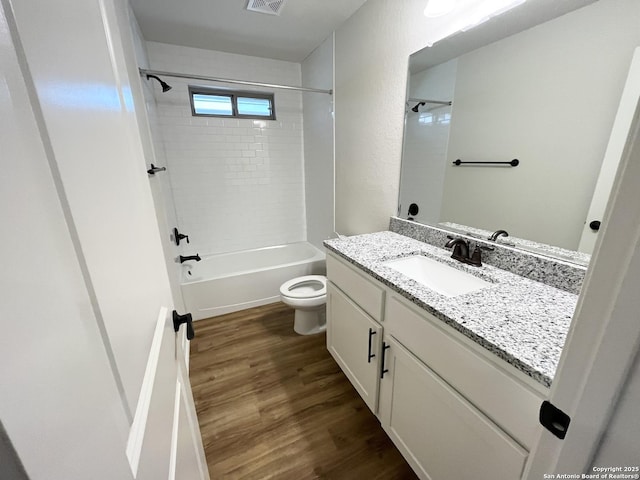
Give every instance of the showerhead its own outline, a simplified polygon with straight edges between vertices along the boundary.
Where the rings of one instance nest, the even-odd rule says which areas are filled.
[[[153,78],[157,80],[160,84],[162,88],[162,92],[164,93],[172,89],[172,87],[158,77],[154,75],[147,74],[146,76],[147,80],[151,78]]]
[[[422,106],[423,106],[427,103],[423,102],[420,102],[417,104],[411,109],[412,111],[417,113],[419,111],[419,107]]]

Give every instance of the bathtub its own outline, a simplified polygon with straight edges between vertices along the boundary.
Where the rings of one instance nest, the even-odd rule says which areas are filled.
[[[190,262],[182,266],[181,290],[187,310],[192,313],[194,321],[279,301],[279,288],[282,283],[297,276],[326,273],[325,254],[309,243],[299,242],[290,244],[222,254],[203,256],[200,262]]]

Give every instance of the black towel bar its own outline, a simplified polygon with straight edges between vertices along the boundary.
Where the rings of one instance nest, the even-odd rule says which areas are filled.
[[[463,161],[458,159],[451,163],[457,166],[468,164],[475,164],[498,165],[509,165],[515,168],[520,163],[518,159],[514,159],[510,161]]]

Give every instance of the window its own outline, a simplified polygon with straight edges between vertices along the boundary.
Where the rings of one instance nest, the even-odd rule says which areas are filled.
[[[269,93],[257,92],[237,91],[199,87],[189,87],[189,92],[193,116],[214,116],[236,118],[242,118],[265,119],[275,120],[274,94]]]

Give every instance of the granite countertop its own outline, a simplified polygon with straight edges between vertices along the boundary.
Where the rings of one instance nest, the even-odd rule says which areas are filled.
[[[488,265],[479,267],[468,266],[450,258],[451,252],[389,231],[328,240],[323,243],[330,250],[389,287],[545,386],[551,385],[576,305],[578,296]],[[474,292],[447,298],[392,269],[381,265],[383,261],[416,254],[431,257],[491,282],[492,286]]]

